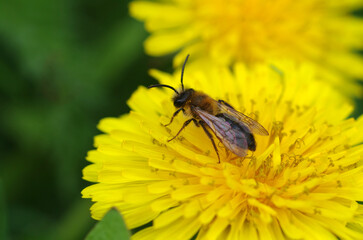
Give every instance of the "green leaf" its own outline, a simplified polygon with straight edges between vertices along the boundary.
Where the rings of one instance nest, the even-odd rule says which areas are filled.
[[[91,231],[86,238],[86,240],[123,240],[130,239],[130,235],[128,229],[127,229],[122,217],[119,212],[115,209],[111,209],[104,217]]]

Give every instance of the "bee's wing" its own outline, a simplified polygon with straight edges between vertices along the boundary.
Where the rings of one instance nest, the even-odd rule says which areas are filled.
[[[230,123],[226,121],[222,118],[217,117],[206,112],[197,107],[193,109],[198,115],[209,127],[217,137],[223,144],[226,147],[235,154],[242,157],[246,156],[248,147],[247,141],[246,137],[242,131],[239,131],[232,127]]]
[[[269,134],[267,130],[260,124],[256,121],[249,117],[237,111],[233,108],[229,106],[222,103],[218,102],[219,108],[221,112],[226,114],[229,115],[245,124],[251,131],[253,133],[265,136],[268,136]]]

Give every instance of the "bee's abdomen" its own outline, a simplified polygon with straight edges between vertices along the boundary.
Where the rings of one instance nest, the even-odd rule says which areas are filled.
[[[224,114],[218,114],[215,116],[225,119],[225,121],[227,121],[236,133],[241,133],[238,135],[236,135],[237,145],[240,145],[238,146],[243,147],[243,145],[241,145],[241,141],[238,141],[239,138],[245,138],[247,141],[247,146],[250,151],[255,151],[256,149],[256,143],[255,139],[253,135],[250,131],[244,124],[233,120],[229,118]]]
[[[251,151],[255,151],[256,149],[256,143],[255,139],[253,135],[248,129],[248,128],[237,122],[234,122],[231,124],[232,128],[233,128],[240,131],[245,137],[247,141],[248,149]]]

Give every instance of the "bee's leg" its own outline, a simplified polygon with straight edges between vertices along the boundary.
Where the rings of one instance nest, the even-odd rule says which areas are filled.
[[[165,126],[165,127],[171,124],[173,120],[177,115],[180,111],[183,111],[184,114],[185,110],[182,108],[181,108],[176,111],[174,113],[169,123],[163,126]]]
[[[219,153],[218,151],[212,135],[208,130],[205,125],[205,122],[201,121],[199,121],[199,123],[202,127],[208,137],[211,141],[215,150],[216,153],[218,157],[219,162],[217,163],[220,163],[220,158]]]
[[[168,140],[168,142],[169,142],[175,139],[188,124],[192,121],[197,125],[198,123],[196,119],[192,118],[193,119],[190,119],[184,122],[183,126],[182,127],[178,132],[172,139]]]
[[[227,106],[233,109],[234,109],[231,105],[223,100],[218,100],[218,102]]]

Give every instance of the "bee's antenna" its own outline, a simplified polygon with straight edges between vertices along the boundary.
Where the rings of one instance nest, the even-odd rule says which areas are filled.
[[[189,57],[189,54],[188,54],[183,65],[181,73],[181,79],[182,91],[184,91],[183,78],[184,71],[186,63]]]
[[[152,85],[148,86],[149,89],[155,87],[165,87],[169,88],[173,90],[179,95],[179,93],[176,89],[171,86],[162,84],[155,84],[157,85]]]

